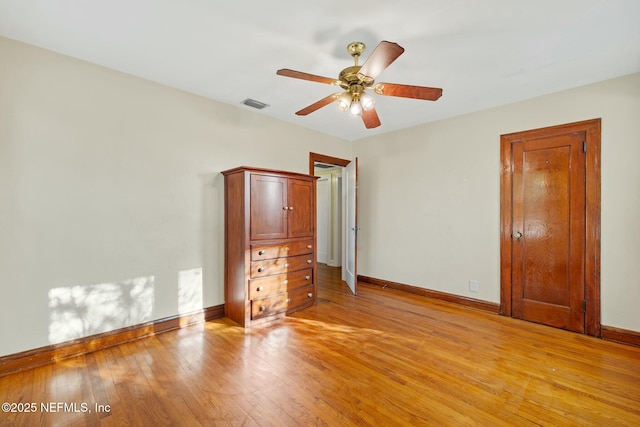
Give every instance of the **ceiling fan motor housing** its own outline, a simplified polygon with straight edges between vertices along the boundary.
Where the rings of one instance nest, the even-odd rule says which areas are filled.
[[[362,86],[362,80],[358,75],[359,69],[360,71],[361,66],[352,66],[346,68],[341,71],[338,78],[340,82],[340,86],[345,89],[349,89],[353,85],[357,84]],[[370,87],[370,84],[365,85]],[[370,82],[373,83],[373,80]]]

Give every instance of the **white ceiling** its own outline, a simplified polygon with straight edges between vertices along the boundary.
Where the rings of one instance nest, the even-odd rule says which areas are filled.
[[[0,0],[0,35],[42,47],[262,114],[349,140],[353,140],[640,71],[640,0],[385,0],[354,1],[250,0],[219,1],[209,0]],[[336,91],[334,86],[277,76],[276,70],[284,67],[337,79],[340,70],[354,64],[345,47],[351,41],[362,41],[368,46],[364,59],[382,39],[398,43],[406,50],[376,81],[444,88],[444,95],[436,102],[377,96],[376,107],[383,126],[367,131],[359,118],[353,118],[331,105],[302,118],[294,112]],[[241,104],[246,97],[271,105],[259,112]]]

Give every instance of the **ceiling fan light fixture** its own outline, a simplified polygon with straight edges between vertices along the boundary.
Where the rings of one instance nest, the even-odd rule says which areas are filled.
[[[354,100],[351,104],[349,110],[352,115],[357,116],[361,115],[362,113],[363,108],[360,102],[356,100]]]
[[[368,111],[372,109],[374,107],[375,103],[375,102],[374,98],[367,93],[362,93],[360,96],[360,101],[362,108],[364,111]]]
[[[352,104],[352,98],[350,93],[346,92],[343,93],[337,97],[337,103],[338,107],[341,111],[345,111],[349,110]]]

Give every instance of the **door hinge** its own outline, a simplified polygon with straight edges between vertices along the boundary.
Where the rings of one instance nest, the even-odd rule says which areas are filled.
[[[586,305],[586,300],[583,300],[582,304],[583,308],[583,312],[586,313],[586,309],[587,303]]]
[[[587,143],[586,141],[587,140],[583,141],[583,152],[586,153],[587,153]]]

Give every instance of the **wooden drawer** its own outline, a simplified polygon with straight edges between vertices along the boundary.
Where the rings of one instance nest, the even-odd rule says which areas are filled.
[[[257,299],[251,301],[251,318],[256,319],[287,311],[288,301],[288,295],[285,291],[285,293],[275,295],[270,297]]]
[[[313,254],[309,254],[292,257],[272,259],[260,261],[251,261],[251,278],[262,277],[285,273],[305,269],[313,266]]]
[[[256,279],[251,279],[249,282],[249,299],[261,298],[280,293],[285,292],[289,289],[297,288],[311,284],[312,284],[312,269],[308,269]]]
[[[288,311],[293,311],[306,306],[313,304],[316,298],[315,296],[313,283],[311,285],[289,290],[289,306]]]
[[[305,254],[312,253],[314,249],[314,244],[313,240],[306,240],[302,241],[296,241],[271,245],[255,244],[251,245],[251,261],[294,256]]]

